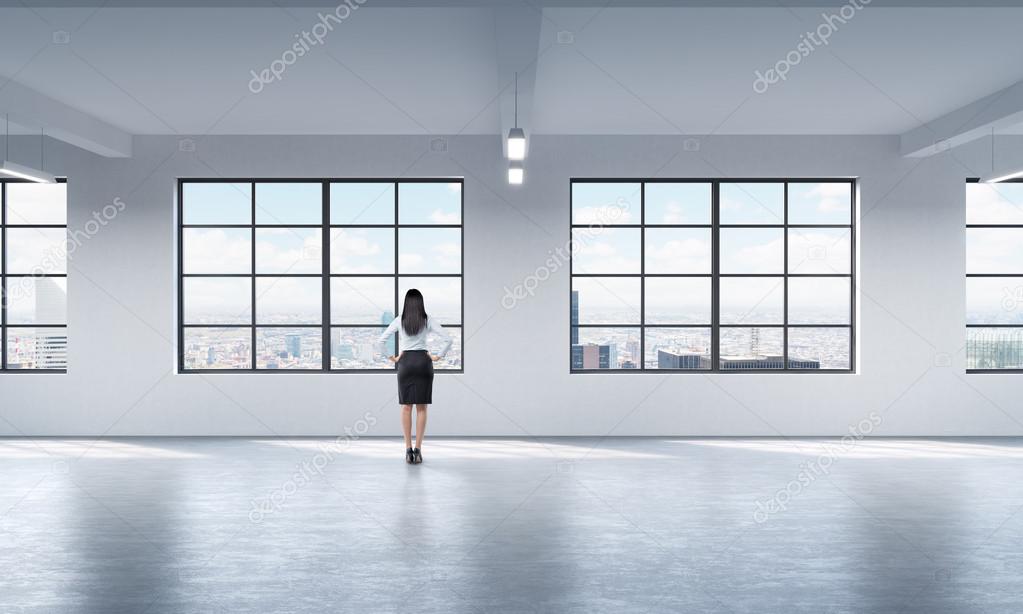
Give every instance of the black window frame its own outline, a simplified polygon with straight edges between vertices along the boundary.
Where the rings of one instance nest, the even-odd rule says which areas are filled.
[[[0,373],[51,374],[67,374],[67,366],[62,369],[12,369],[8,367],[8,329],[13,328],[60,328],[64,330],[66,341],[68,329],[67,316],[65,312],[65,323],[61,325],[41,324],[9,324],[7,298],[8,279],[12,277],[61,278],[68,280],[68,272],[61,274],[50,273],[38,274],[8,274],[8,249],[7,232],[9,227],[17,229],[36,228],[63,229],[67,234],[69,209],[65,200],[65,224],[49,224],[9,225],[7,218],[7,185],[12,184],[33,184],[28,180],[3,177],[0,181],[0,242],[3,252],[0,256],[0,315]],[[56,178],[56,182],[66,184],[67,178]]]
[[[749,374],[784,373],[813,374],[857,374],[856,338],[857,261],[858,179],[854,177],[720,178],[574,177],[569,180],[569,240],[572,247],[575,231],[591,225],[574,223],[573,216],[574,185],[585,183],[630,183],[639,185],[640,222],[636,224],[606,224],[607,229],[634,228],[640,231],[640,272],[619,274],[577,274],[573,269],[574,249],[569,249],[569,323],[568,358],[570,374],[633,373],[678,373],[697,374],[720,373]],[[640,278],[640,320],[638,324],[574,324],[572,291],[574,279],[582,277]],[[645,287],[647,278],[711,277],[711,322],[709,326],[702,324],[646,324]],[[720,324],[720,279],[728,277],[763,277],[783,279],[783,320],[780,325]],[[646,272],[646,230],[666,228],[702,228],[711,230],[711,274],[655,274]],[[781,274],[720,273],[720,230],[730,228],[774,228],[783,230],[784,266]],[[816,278],[844,277],[850,279],[849,323],[839,325],[789,324],[788,284],[789,278]],[[850,265],[849,274],[817,273],[789,273],[789,228],[837,228],[849,230]],[[619,328],[639,330],[640,358],[636,369],[575,369],[572,364],[573,328]],[[646,224],[646,185],[657,183],[694,183],[711,185],[711,224]],[[709,328],[711,332],[710,369],[646,368],[646,332],[647,328]],[[783,224],[721,224],[720,219],[720,190],[721,184],[771,183],[784,185]],[[722,369],[720,363],[720,332],[726,328],[782,329],[782,367],[773,369]],[[844,183],[850,185],[850,219],[848,224],[789,224],[789,185],[800,183]],[[849,330],[849,369],[826,368],[814,369],[790,367],[788,335],[790,328],[843,328]]]
[[[454,324],[442,324],[444,328],[459,329],[461,358],[459,368],[437,368],[436,373],[464,374],[465,356],[464,220],[465,200],[464,177],[375,177],[263,178],[181,177],[177,184],[177,373],[184,374],[321,373],[325,374],[378,373],[395,373],[396,367],[356,369],[331,369],[331,331],[335,328],[350,328],[383,329],[381,324],[349,324],[331,322],[330,285],[333,278],[348,277],[392,278],[394,285],[394,314],[400,314],[400,299],[398,295],[401,277],[456,278],[460,281],[459,322]],[[247,277],[251,279],[251,318],[249,323],[232,325],[184,324],[184,279],[202,277]],[[184,231],[188,228],[242,228],[251,230],[251,271],[247,274],[184,274]],[[256,280],[260,277],[321,277],[321,323],[308,325],[278,324],[258,324],[256,308]],[[321,229],[321,273],[299,274],[256,273],[256,231],[261,228],[292,228]],[[332,230],[347,228],[381,228],[394,230],[394,268],[392,273],[336,274],[331,272],[330,250]],[[459,273],[415,273],[401,274],[398,263],[399,251],[398,234],[402,228],[455,228],[459,230],[460,244]],[[252,213],[249,224],[184,224],[184,186],[190,183],[241,183],[250,185]],[[228,328],[251,329],[250,349],[251,367],[242,369],[186,369],[185,364],[185,332],[186,328]],[[321,184],[321,224],[256,224],[256,185],[269,183]],[[258,369],[256,334],[258,328],[321,328],[321,366],[316,369]],[[392,224],[332,224],[330,217],[330,185],[345,183],[392,183],[394,190],[394,219]],[[460,187],[460,224],[401,224],[399,216],[399,185],[416,183],[458,183]]]
[[[972,278],[1016,278],[1023,277],[1023,272],[1015,273],[970,273],[966,269],[965,274],[966,281]],[[976,369],[966,368],[965,373],[970,374],[1014,374],[1023,373],[1023,368],[1015,369]],[[1006,328],[1023,330],[1023,324],[973,324],[965,322],[966,329],[975,328]],[[1023,229],[1023,224],[971,224],[967,222],[964,227],[967,231],[972,228],[1010,228]],[[964,359],[968,359],[970,342],[968,335],[964,347]],[[981,183],[981,178],[967,178],[966,185]],[[999,183],[1023,183],[1023,178],[1014,178]],[[964,212],[966,205],[964,192]],[[967,242],[964,241],[964,249]]]

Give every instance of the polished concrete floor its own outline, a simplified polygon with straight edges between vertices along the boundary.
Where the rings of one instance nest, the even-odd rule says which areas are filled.
[[[281,612],[762,612],[766,613],[909,612],[1022,612],[1023,596],[1023,441],[1007,439],[877,439],[854,442],[818,439],[436,439],[428,442],[423,466],[406,466],[397,440],[259,439],[230,438],[148,439],[0,439],[0,612],[190,613]]]

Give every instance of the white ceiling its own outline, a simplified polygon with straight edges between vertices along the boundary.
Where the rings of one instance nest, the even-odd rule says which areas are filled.
[[[317,8],[186,9],[76,8],[0,8],[0,75],[134,134],[497,134],[501,126],[494,13],[491,8],[380,8],[370,0],[274,81],[257,94],[249,92],[250,71],[265,68],[317,22]],[[887,8],[869,5],[833,34],[829,46],[814,51],[764,94],[753,93],[754,70],[766,70],[799,43],[801,34],[820,25],[824,9],[802,8],[543,8],[530,131],[544,134],[899,134],[1023,79],[1023,36],[1019,36],[1023,8]],[[53,44],[54,30],[70,31],[70,44]],[[572,44],[556,43],[559,30],[574,32]]]

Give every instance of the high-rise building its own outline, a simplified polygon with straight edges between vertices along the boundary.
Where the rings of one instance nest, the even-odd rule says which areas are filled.
[[[394,335],[386,342],[385,346],[389,356],[393,356],[397,355],[396,346],[396,341]],[[381,324],[386,327],[394,320],[394,314],[389,311],[384,311],[381,317]]]
[[[579,334],[578,330],[579,316],[579,292],[573,290],[571,293],[571,318],[570,326],[571,344],[574,346],[579,343]]]
[[[56,279],[44,277],[39,277],[34,279],[36,321],[42,324],[64,324],[66,317],[67,300],[65,290],[59,286]]]
[[[784,369],[784,358],[779,355],[762,355],[760,356],[723,356],[719,358],[721,370],[748,370],[771,369]],[[820,364],[818,360],[795,358],[789,358],[789,369],[820,369]]]
[[[41,277],[34,280],[35,292],[35,312],[37,321],[43,324],[63,324],[66,319],[67,298],[65,290],[59,286],[56,279]],[[65,329],[42,328],[37,330],[35,340],[35,367],[39,369],[67,369],[67,335]]]
[[[35,369],[67,369],[67,336],[62,329],[53,329],[54,333],[37,334],[35,341]]]
[[[285,347],[288,355],[294,358],[301,358],[301,336],[298,334],[288,334],[285,338]]]
[[[675,351],[658,350],[658,369],[708,369],[710,366],[710,358],[700,353]]]
[[[626,344],[626,350],[630,357],[630,362],[637,365],[641,362],[641,350],[639,341],[628,341]],[[623,367],[626,368],[635,368],[633,367]]]
[[[574,344],[572,348],[571,363],[572,369],[607,369],[618,368],[617,353],[617,349],[615,345],[582,344]]]
[[[1005,329],[993,330],[989,329],[972,332],[968,338],[966,347],[967,369],[1018,369],[1023,368],[1023,331],[1012,329]]]

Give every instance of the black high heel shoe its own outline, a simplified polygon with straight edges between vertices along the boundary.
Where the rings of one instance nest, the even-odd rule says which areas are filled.
[[[414,458],[414,463],[417,464],[421,464],[423,461],[420,449],[418,448],[414,448],[412,452],[413,452]]]
[[[414,452],[412,448],[408,448],[406,451],[406,462],[409,464],[415,464],[416,460]]]

